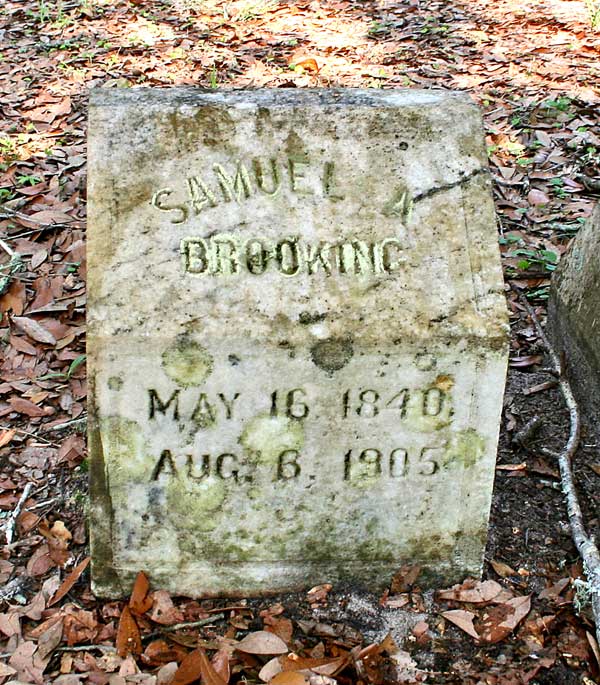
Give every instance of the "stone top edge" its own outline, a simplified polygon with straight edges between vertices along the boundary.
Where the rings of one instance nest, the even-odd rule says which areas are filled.
[[[246,89],[213,91],[197,87],[168,87],[164,88],[138,87],[128,89],[99,87],[90,89],[90,107],[113,107],[139,105],[143,103],[154,106],[198,106],[202,105],[231,106],[241,108],[259,106],[274,108],[283,108],[304,106],[315,107],[357,106],[370,107],[408,107],[434,105],[456,101],[477,107],[467,92],[460,91],[413,89],[368,89],[352,88],[310,89],[291,88],[269,89]]]

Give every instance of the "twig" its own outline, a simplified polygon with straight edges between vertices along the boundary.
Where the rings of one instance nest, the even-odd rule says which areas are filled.
[[[59,446],[58,444],[44,438],[34,433],[26,431],[21,429],[16,428],[14,429],[17,433],[21,434],[36,438],[36,439],[41,441],[47,444],[55,446]],[[0,430],[12,430],[7,426],[0,426]]]
[[[29,576],[21,575],[8,582],[3,588],[0,588],[0,602],[4,602],[12,599],[28,587],[30,579]]]
[[[63,228],[77,226],[83,226],[85,222],[78,221],[77,219],[67,222],[61,222],[53,223],[41,222],[28,215],[21,212],[4,207],[2,213],[0,213],[0,219],[7,219],[16,218],[39,226],[43,230],[54,228]]]
[[[78,645],[76,646],[65,646],[59,647],[54,650],[56,652],[71,652],[90,651],[95,650],[100,651],[106,653],[115,653],[117,648],[103,645]]]
[[[548,339],[535,312],[520,290],[513,285],[535,328],[543,344],[546,348],[555,369],[559,375],[559,385],[569,412],[570,420],[570,431],[568,440],[564,448],[557,456],[561,477],[562,490],[566,498],[568,515],[573,539],[577,549],[583,561],[584,571],[587,578],[591,605],[596,627],[596,639],[600,644],[600,554],[594,541],[588,534],[586,530],[574,483],[571,465],[572,460],[579,444],[580,426],[580,416],[579,409],[568,380],[561,372],[561,362]]]
[[[190,628],[200,627],[208,625],[216,621],[224,619],[225,615],[222,613],[218,613],[206,618],[191,622],[185,622],[166,627],[143,636],[142,641],[152,639],[166,632],[172,632],[183,629]]]
[[[524,447],[533,438],[536,432],[540,429],[542,421],[541,417],[535,416],[527,422],[523,427],[514,434],[512,441],[514,444],[518,444]]]
[[[9,255],[10,259],[9,263],[1,268],[0,269],[0,295],[7,291],[12,275],[22,269],[23,263],[21,255],[13,250],[6,242],[0,239],[0,247]]]
[[[9,516],[5,526],[6,544],[11,545],[15,531],[17,519],[33,487],[33,483],[27,483],[19,500],[16,506]]]
[[[54,432],[63,430],[69,428],[73,428],[77,431],[84,432],[87,422],[87,415],[81,418],[73,419],[63,423],[57,424],[47,429],[47,432]]]

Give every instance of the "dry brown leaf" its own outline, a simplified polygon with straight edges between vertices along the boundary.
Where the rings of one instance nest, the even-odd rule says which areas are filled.
[[[171,625],[183,621],[183,613],[175,607],[168,592],[163,590],[157,590],[150,595],[153,603],[149,618],[153,621],[162,625]]]
[[[179,663],[183,661],[188,653],[184,647],[175,643],[170,643],[163,639],[158,639],[149,643],[145,649],[141,657],[143,662],[151,666],[160,666],[174,661]]]
[[[293,634],[293,625],[291,620],[286,618],[270,618],[266,627],[265,630],[278,636],[287,644],[291,641]],[[264,623],[267,623],[266,619]]]
[[[281,657],[274,657],[267,662],[261,669],[259,673],[259,678],[265,682],[268,682],[273,679],[276,675],[282,671]]]
[[[8,429],[0,431],[0,448],[10,443],[12,439],[16,433],[16,429]]]
[[[405,593],[410,591],[415,583],[420,573],[421,568],[417,565],[404,565],[393,576],[390,587],[390,593],[395,595]]]
[[[147,577],[142,570],[140,571],[137,576],[133,587],[129,603],[129,607],[134,614],[142,615],[152,608],[153,602],[152,598],[148,596],[150,585]]]
[[[90,562],[90,557],[87,557],[74,568],[66,577],[57,591],[48,602],[48,607],[49,607],[57,603],[70,591]]]
[[[314,58],[308,58],[295,63],[295,68],[300,68],[306,72],[315,74],[319,72],[319,66]]]
[[[61,619],[48,628],[38,639],[38,653],[43,658],[49,656],[58,646],[62,638],[63,630],[63,623]]]
[[[495,572],[501,577],[504,578],[517,575],[517,572],[511,567],[503,562],[499,561],[492,560],[490,563]]]
[[[130,654],[137,655],[141,654],[142,648],[140,632],[136,622],[128,606],[124,606],[118,628],[116,642],[117,653],[123,658]]]
[[[56,345],[56,337],[34,319],[27,317],[12,317],[12,321],[19,329],[27,334],[31,338],[41,343],[45,344]]]
[[[438,598],[444,600],[449,600],[474,604],[490,602],[500,595],[504,589],[500,584],[493,580],[477,581],[468,580],[459,585],[456,585],[449,589],[439,591],[437,594]]]
[[[484,615],[479,631],[481,640],[491,644],[499,642],[509,635],[516,627],[527,615],[531,608],[530,596],[523,596],[514,598],[502,604],[496,606]]]
[[[18,397],[9,397],[9,403],[16,412],[32,417],[39,417],[48,415],[54,413],[51,407],[42,408],[27,399]]]
[[[309,682],[309,678],[307,675],[294,671],[283,671],[274,676],[269,682],[270,685],[304,685]]]
[[[270,655],[283,654],[289,651],[287,646],[280,637],[267,631],[257,631],[249,634],[236,644],[236,650],[251,654],[259,654]]]
[[[231,675],[229,659],[230,654],[230,650],[226,648],[221,648],[212,656],[211,663],[216,672],[226,683],[229,682],[230,676]]]
[[[188,685],[198,679],[202,678],[202,685],[227,685],[227,682],[216,672],[202,648],[198,648],[187,655],[176,672],[171,685]]]
[[[451,610],[442,613],[443,617],[458,627],[472,637],[478,640],[479,636],[474,627],[473,622],[475,616],[472,612],[463,610]]]

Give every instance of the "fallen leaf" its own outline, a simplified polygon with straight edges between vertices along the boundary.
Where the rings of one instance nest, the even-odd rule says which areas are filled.
[[[315,74],[319,72],[319,68],[317,63],[314,58],[308,58],[294,63],[295,68],[300,68],[305,71],[309,73],[315,73]]]
[[[130,611],[129,607],[125,605],[121,615],[118,628],[116,642],[117,653],[123,658],[130,654],[138,655],[142,653],[142,648],[140,632],[136,622]]]
[[[54,412],[50,407],[42,408],[30,401],[26,399],[18,397],[9,397],[9,403],[16,412],[32,417],[37,417],[46,416]]]
[[[153,621],[162,625],[171,625],[183,621],[183,615],[181,611],[175,607],[168,592],[163,590],[159,590],[152,593],[151,598],[153,603],[149,618]]]
[[[173,679],[171,685],[188,685],[196,680],[201,679],[203,685],[227,685],[227,683],[215,670],[211,664],[202,648],[198,648],[188,654],[182,662]]]
[[[402,594],[411,591],[420,573],[421,569],[419,565],[404,565],[395,574],[392,579],[390,587],[390,592],[393,594]]]
[[[502,604],[496,606],[487,613],[483,617],[479,631],[481,640],[491,644],[499,642],[509,635],[516,627],[527,615],[531,608],[530,596],[523,596],[514,598]]]
[[[309,682],[309,677],[296,671],[283,671],[274,676],[269,682],[270,685],[304,685]]]
[[[57,591],[52,597],[48,603],[49,607],[57,603],[70,591],[90,562],[90,557],[87,557],[74,568],[66,577]]]
[[[534,188],[530,190],[527,197],[529,204],[535,206],[548,204],[551,201],[547,194],[540,190]]]
[[[10,443],[12,439],[16,433],[16,429],[8,429],[0,431],[0,448]]]
[[[456,585],[449,589],[439,591],[437,594],[438,598],[444,600],[450,600],[474,604],[490,602],[503,592],[504,588],[500,584],[493,580],[477,581],[468,580],[459,585]]]
[[[492,560],[490,563],[495,572],[501,577],[504,578],[517,575],[517,572],[511,567],[503,562],[499,561]]]
[[[265,682],[269,682],[279,673],[283,670],[281,662],[279,657],[274,657],[265,664],[264,665],[259,672],[259,678]]]
[[[151,597],[148,597],[150,586],[147,576],[141,571],[140,571],[137,576],[133,587],[129,603],[129,607],[134,614],[142,615],[148,611],[153,605],[153,601]]]
[[[245,636],[236,646],[236,650],[251,654],[263,654],[268,655],[283,654],[289,651],[287,646],[280,637],[267,631],[257,631]]]
[[[61,619],[48,628],[38,639],[38,652],[42,658],[49,657],[59,644],[62,638],[63,630],[63,623]]]
[[[30,337],[38,342],[46,344],[55,345],[57,341],[52,334],[34,319],[27,317],[12,317],[12,321],[16,326]]]
[[[473,622],[475,616],[472,612],[463,610],[451,610],[442,613],[443,617],[458,627],[472,637],[478,640],[479,636],[474,627]]]
[[[216,673],[227,683],[229,680],[231,674],[229,660],[230,654],[230,650],[226,648],[221,648],[212,656],[211,663]]]

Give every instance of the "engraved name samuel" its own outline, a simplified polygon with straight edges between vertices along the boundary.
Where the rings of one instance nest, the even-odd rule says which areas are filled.
[[[245,272],[254,275],[260,275],[272,269],[284,276],[321,273],[328,275],[334,273],[355,275],[386,274],[397,270],[404,260],[402,243],[395,237],[372,242],[352,237],[336,243],[323,241],[312,243],[292,235],[273,240],[258,236],[243,239],[227,233],[218,233],[209,237],[187,236],[180,241],[180,250],[184,272],[195,275],[233,275]],[[284,187],[293,194],[306,196],[313,195],[335,202],[345,200],[339,189],[334,161],[327,161],[313,165],[306,156],[291,156],[284,159],[271,158],[267,159],[255,158],[247,162],[239,160],[228,167],[215,163],[210,172],[185,178],[185,199],[171,188],[162,188],[155,192],[151,202],[154,207],[169,214],[173,224],[180,224],[224,203],[242,204],[254,196],[261,195],[273,198],[280,194]],[[410,214],[412,203],[407,193],[394,196],[381,210],[384,215],[396,215],[406,220]]]

